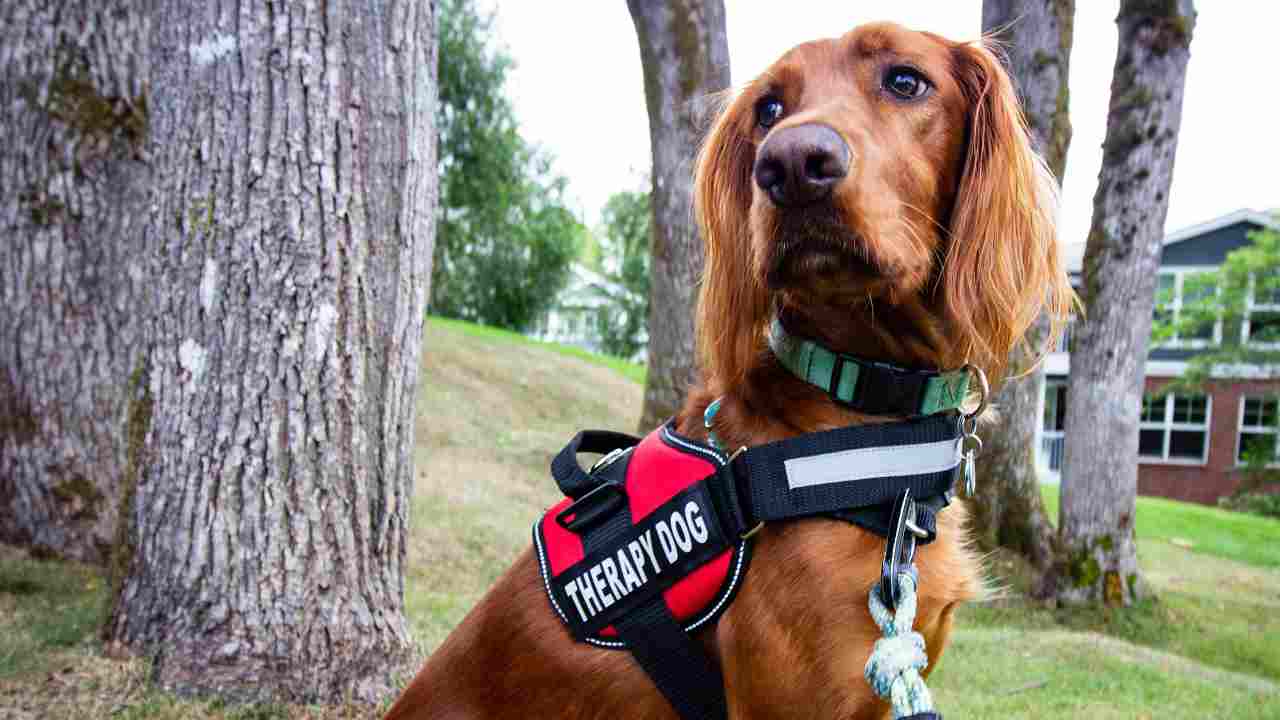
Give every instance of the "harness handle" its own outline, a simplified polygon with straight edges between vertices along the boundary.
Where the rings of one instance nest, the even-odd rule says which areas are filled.
[[[640,438],[624,433],[600,430],[586,430],[579,432],[551,461],[551,472],[564,496],[577,500],[600,484],[598,480],[580,466],[576,456],[580,453],[592,453],[605,454],[633,447],[641,442]]]

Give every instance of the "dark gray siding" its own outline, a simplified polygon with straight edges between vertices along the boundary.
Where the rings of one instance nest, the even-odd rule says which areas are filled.
[[[1150,351],[1149,356],[1149,360],[1174,361],[1186,361],[1199,352],[1194,349],[1155,348]]]
[[[1243,221],[1191,238],[1165,246],[1162,253],[1161,266],[1185,266],[1220,265],[1231,251],[1249,244],[1248,233],[1260,229],[1260,225],[1247,221]]]
[[[1161,266],[1219,266],[1231,251],[1250,244],[1249,233],[1264,228],[1256,223],[1246,220],[1168,245],[1162,251]],[[1149,360],[1185,361],[1197,354],[1198,350],[1184,349],[1157,348],[1150,351]],[[1076,270],[1070,273],[1071,284],[1079,291],[1081,284],[1081,274]]]

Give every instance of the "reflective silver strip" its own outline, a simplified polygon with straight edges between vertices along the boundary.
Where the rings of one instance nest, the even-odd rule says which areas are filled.
[[[784,464],[789,487],[792,489],[873,478],[894,477],[941,472],[955,467],[960,463],[962,442],[958,439],[910,445],[862,448],[786,460]]]

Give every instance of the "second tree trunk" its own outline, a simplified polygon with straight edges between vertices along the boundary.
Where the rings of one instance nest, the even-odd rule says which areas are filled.
[[[647,432],[678,411],[696,373],[693,318],[704,255],[692,209],[693,163],[715,93],[728,87],[730,79],[724,8],[722,0],[704,2],[628,0],[640,47],[648,112],[652,153],[652,231],[646,386],[640,428]]]
[[[1060,554],[1053,577],[1060,603],[1104,602],[1111,605],[1129,604],[1141,596],[1143,589],[1136,558],[1135,526],[1139,424],[1146,361],[1169,192],[1181,118],[1184,85],[1195,13],[1190,0],[1164,3],[1123,0],[1118,18],[1119,42],[1112,83],[1104,152],[1083,268],[1083,297],[1085,312],[1071,353],[1060,514]]]

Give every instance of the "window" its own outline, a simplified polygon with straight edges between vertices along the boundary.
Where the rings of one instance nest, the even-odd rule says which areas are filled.
[[[1241,411],[1237,444],[1237,464],[1244,464],[1245,454],[1249,451],[1262,451],[1271,452],[1273,461],[1276,447],[1277,429],[1277,417],[1280,413],[1280,399],[1275,396],[1244,396],[1241,401]]]
[[[1204,273],[1202,269],[1181,269],[1177,270],[1161,270],[1156,286],[1156,299],[1155,322],[1175,322],[1183,312],[1183,306],[1189,307],[1218,291],[1215,286],[1204,284],[1201,278]],[[1222,342],[1222,323],[1220,319],[1215,322],[1198,323],[1194,328],[1180,328],[1164,345],[1171,347],[1204,347]]]
[[[1176,270],[1161,270],[1158,276],[1154,317],[1155,323],[1176,321],[1180,318],[1184,306],[1189,307],[1217,291],[1214,285],[1204,285],[1200,277],[1206,272],[1198,269],[1181,269]],[[1221,342],[1221,320],[1211,322],[1203,322],[1191,328],[1181,328],[1164,345],[1172,347],[1203,347]]]
[[[1247,300],[1244,321],[1242,325],[1242,342],[1261,346],[1280,347],[1280,289],[1274,278],[1268,278],[1261,283],[1263,287],[1259,287],[1256,277],[1251,277],[1249,295]]]
[[[1065,423],[1066,397],[1067,386],[1065,380],[1047,379],[1045,385],[1044,408],[1042,431],[1059,432],[1063,430]]]
[[[1210,399],[1202,395],[1181,395],[1169,394],[1163,397],[1144,395],[1140,419],[1139,442],[1139,455],[1141,460],[1151,462],[1202,464],[1207,461]]]
[[[1045,382],[1044,407],[1042,422],[1040,454],[1036,461],[1046,466],[1047,470],[1052,473],[1060,472],[1065,446],[1064,432],[1067,388],[1065,380],[1047,378]]]

